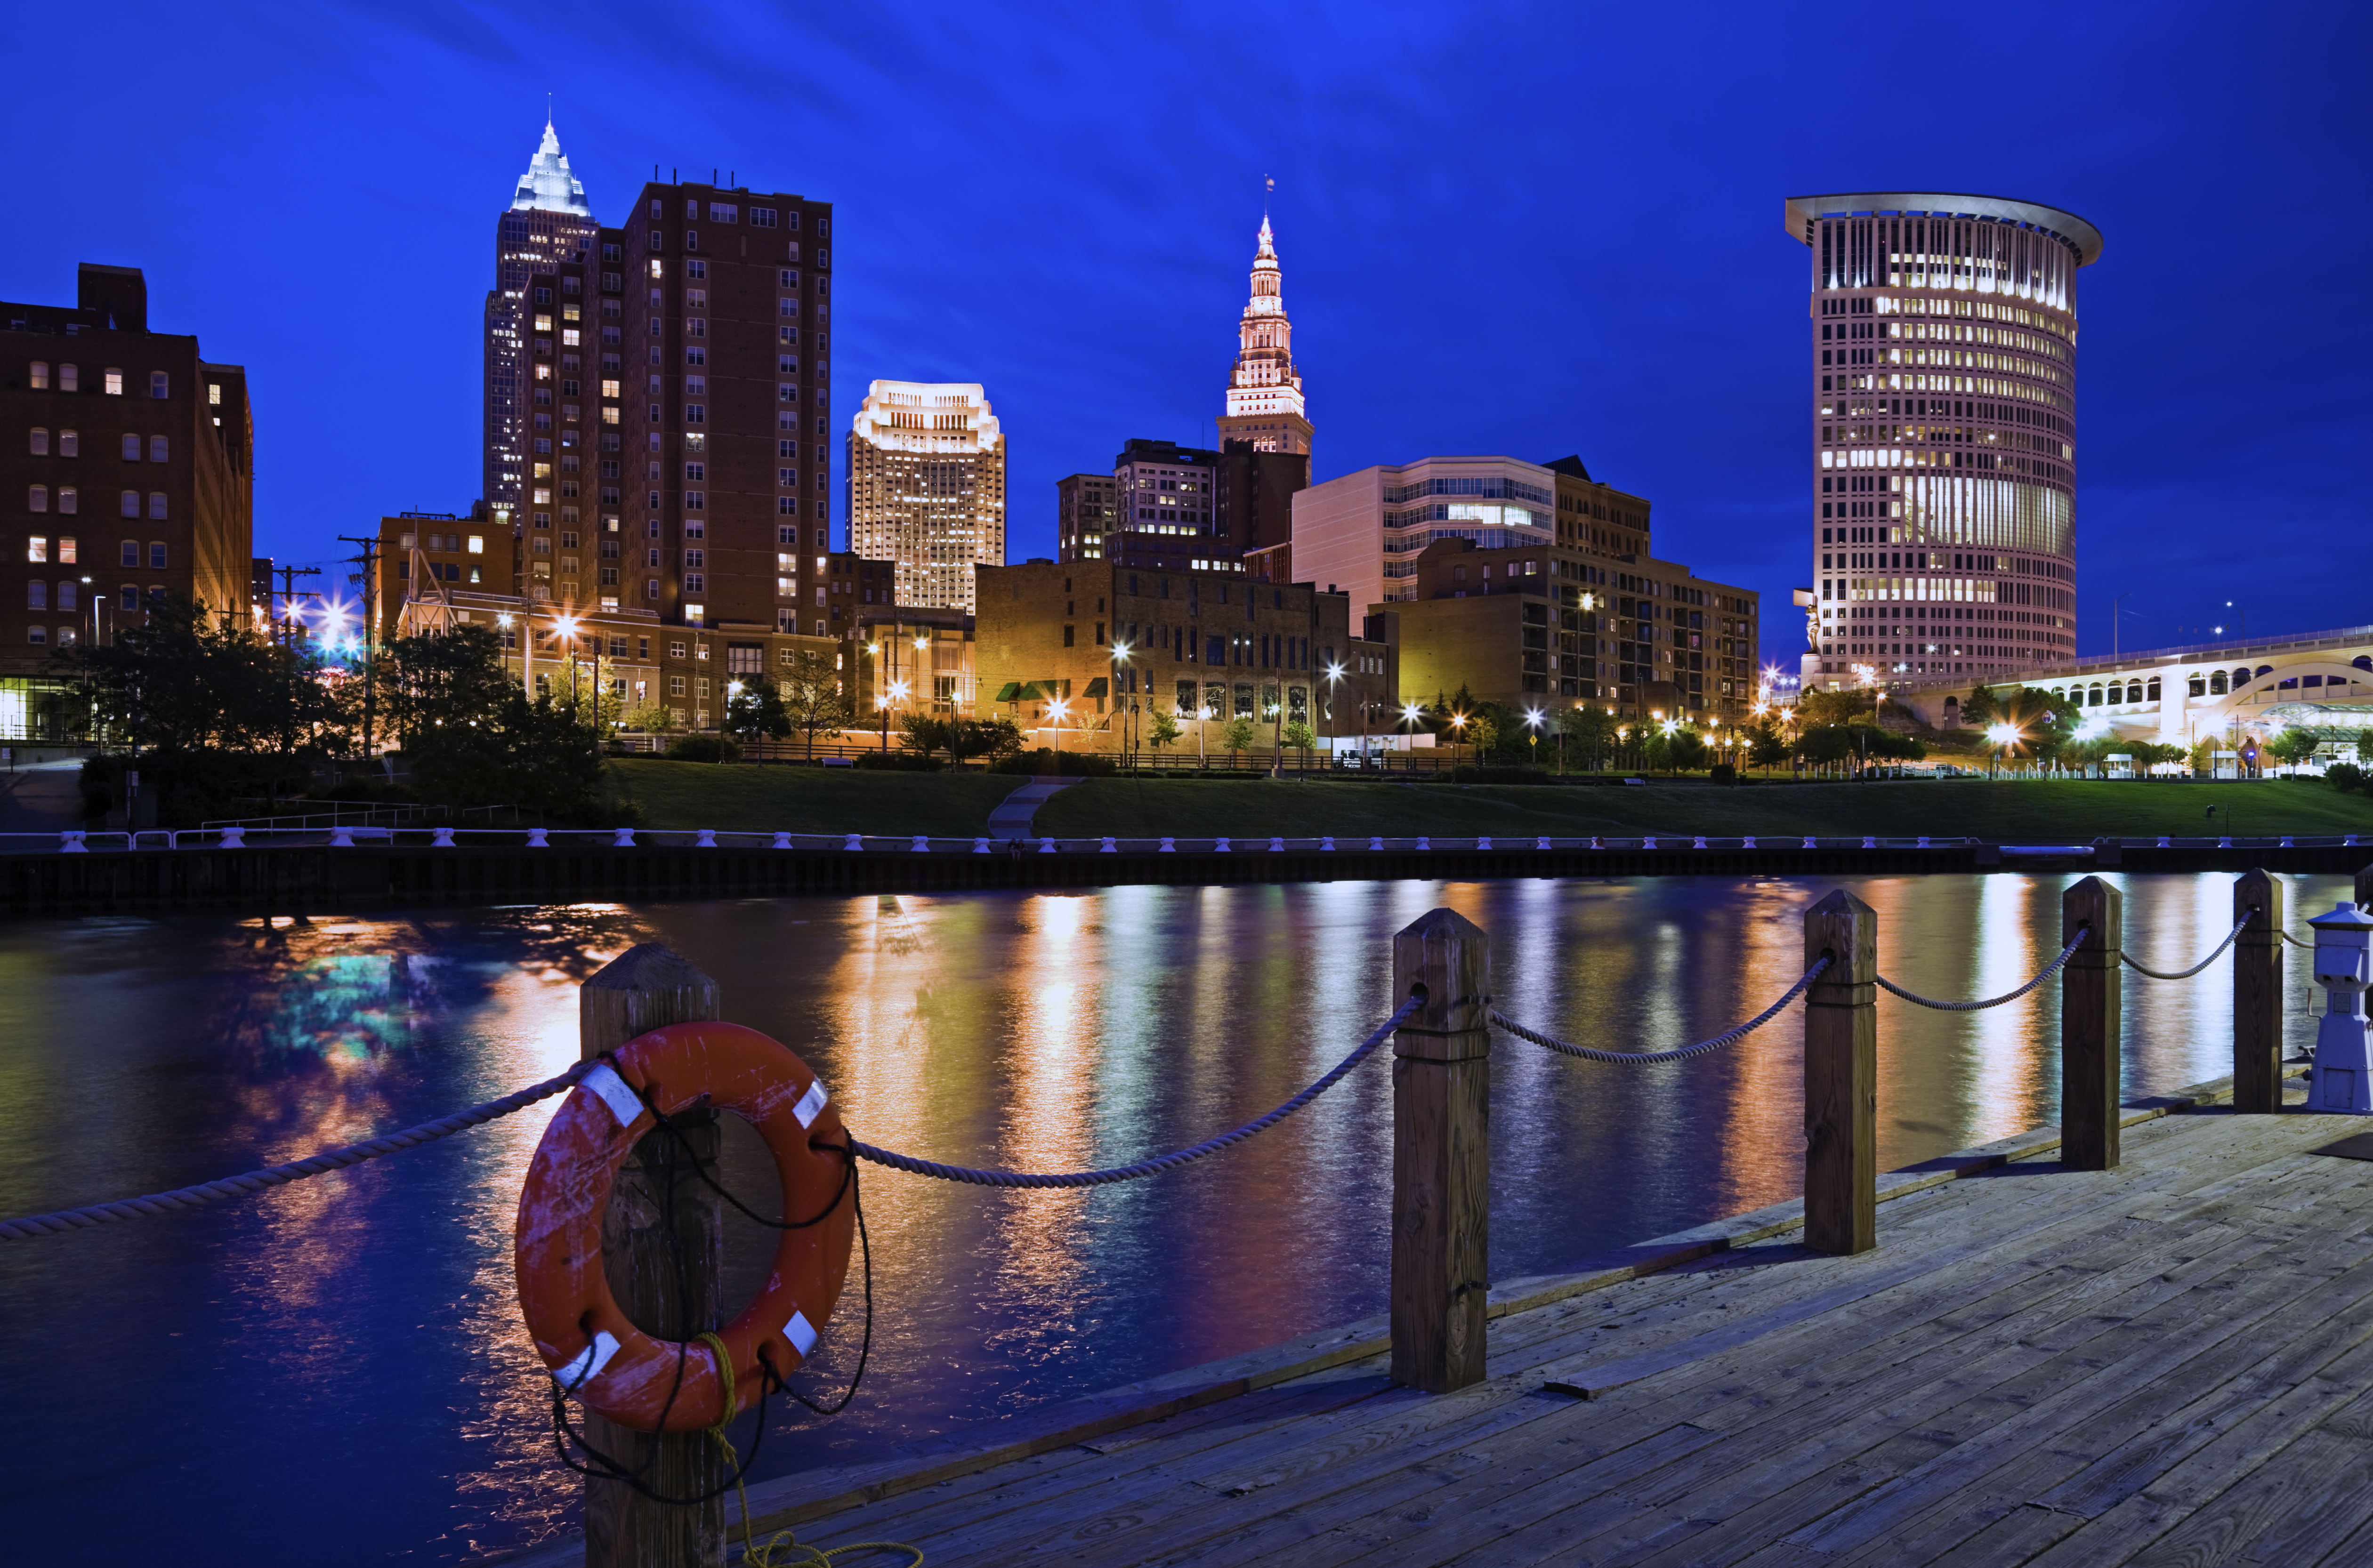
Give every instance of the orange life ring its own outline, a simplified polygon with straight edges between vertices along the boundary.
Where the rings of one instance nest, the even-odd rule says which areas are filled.
[[[781,1231],[771,1273],[751,1305],[718,1332],[731,1357],[736,1412],[754,1401],[763,1385],[762,1348],[775,1374],[786,1376],[812,1350],[843,1289],[855,1226],[843,1128],[820,1080],[787,1048],[754,1029],[721,1022],[668,1026],[637,1037],[581,1078],[550,1122],[532,1160],[520,1201],[515,1236],[515,1271],[520,1303],[531,1338],[553,1376],[589,1409],[630,1430],[685,1432],[716,1424],[723,1411],[724,1386],[710,1346],[659,1340],[632,1324],[614,1300],[603,1270],[602,1226],[615,1173],[637,1142],[658,1125],[643,1099],[672,1116],[706,1096],[710,1106],[742,1116],[764,1136],[780,1174],[782,1214],[792,1221],[824,1215],[818,1223]]]

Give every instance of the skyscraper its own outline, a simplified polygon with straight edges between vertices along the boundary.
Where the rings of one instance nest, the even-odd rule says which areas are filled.
[[[482,493],[488,504],[516,512],[526,470],[526,414],[524,392],[518,377],[525,344],[526,292],[530,275],[562,261],[583,261],[598,229],[594,216],[548,120],[539,148],[497,223],[496,286],[486,295],[484,321],[484,443]]]
[[[1853,193],[1789,199],[1785,225],[1812,252],[1810,474],[1813,482],[1811,649],[1802,658],[1806,686],[1851,684],[1864,666],[1880,678],[1992,673],[2074,656],[2075,593],[2074,480],[2075,271],[2098,257],[2103,239],[2088,222],[2058,209],[2004,198],[1945,193]]]
[[[975,605],[975,566],[1004,564],[1007,448],[982,385],[875,380],[852,422],[847,467],[851,550],[859,557],[894,562],[897,604],[971,611]]]
[[[1226,389],[1226,413],[1216,422],[1222,447],[1232,439],[1249,441],[1255,450],[1309,454],[1314,429],[1306,416],[1300,376],[1291,353],[1291,325],[1281,299],[1281,276],[1269,220],[1265,213],[1251,275],[1249,300],[1239,320],[1240,347]]]

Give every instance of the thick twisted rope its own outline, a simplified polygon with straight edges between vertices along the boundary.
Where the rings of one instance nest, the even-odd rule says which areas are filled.
[[[1753,1031],[1780,1013],[1833,962],[1832,956],[1824,954],[1770,1008],[1724,1033],[1689,1046],[1659,1052],[1620,1052],[1574,1045],[1519,1025],[1496,1009],[1486,1009],[1490,1021],[1506,1032],[1561,1053],[1579,1059],[1618,1064],[1652,1064],[1687,1060],[1725,1047]]]
[[[1970,1012],[1986,1009],[2004,1005],[2027,994],[2061,970],[2080,948],[2090,928],[2081,927],[2056,958],[2030,980],[2016,989],[1994,998],[1965,1002],[1946,1002],[1924,997],[1902,988],[1881,975],[1874,975],[1877,985],[1893,994],[1921,1006],[1944,1011]]]
[[[0,1221],[0,1240],[21,1240],[211,1204],[371,1160],[441,1139],[517,1111],[572,1086],[594,1063],[581,1062],[561,1074],[497,1099],[385,1136],[320,1153],[303,1159],[181,1189],[59,1212]]]
[[[2127,966],[2150,978],[2165,981],[2176,981],[2189,978],[2199,973],[2226,951],[2250,923],[2250,917],[2245,916],[2210,953],[2197,963],[2185,970],[2174,972],[2162,972],[2152,970],[2136,961],[2129,953],[2121,952],[2121,958]]]
[[[916,1158],[851,1139],[850,1148],[859,1157],[908,1173],[958,1182],[995,1187],[1036,1189],[1089,1187],[1125,1181],[1171,1170],[1240,1143],[1294,1113],[1332,1086],[1382,1044],[1422,1004],[1422,997],[1411,997],[1330,1071],[1291,1098],[1254,1121],[1194,1145],[1119,1167],[1068,1173],[1035,1173],[967,1167]]]
[[[2310,940],[2301,939],[2286,930],[2281,930],[2280,934],[2284,940],[2297,947],[2311,949],[2316,945]]]

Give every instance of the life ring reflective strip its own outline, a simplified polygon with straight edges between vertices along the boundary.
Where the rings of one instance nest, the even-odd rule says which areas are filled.
[[[602,1225],[616,1172],[637,1141],[658,1126],[650,1107],[672,1116],[699,1100],[746,1119],[766,1141],[780,1175],[782,1216],[816,1223],[780,1231],[772,1270],[754,1301],[716,1333],[729,1350],[736,1411],[755,1401],[768,1371],[785,1377],[812,1349],[843,1289],[854,1233],[845,1132],[820,1080],[787,1048],[755,1030],[724,1022],[673,1025],[638,1036],[585,1074],[555,1114],[532,1160],[520,1199],[514,1246],[518,1297],[530,1335],[553,1376],[589,1409],[631,1430],[684,1432],[713,1426],[724,1414],[725,1386],[710,1346],[657,1339],[632,1324],[614,1300],[603,1269]]]

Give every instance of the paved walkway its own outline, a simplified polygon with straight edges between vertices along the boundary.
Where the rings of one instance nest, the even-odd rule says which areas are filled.
[[[38,764],[0,772],[0,832],[50,832],[83,827],[83,804],[80,789],[82,764],[78,760]]]
[[[795,1524],[803,1541],[906,1540],[926,1549],[934,1568],[970,1564],[1785,1564],[2373,1563],[2373,1164],[2311,1153],[2365,1123],[2302,1113],[2243,1117],[2212,1109],[2131,1125],[2119,1171],[2064,1172],[2040,1133],[1993,1147],[2026,1158],[1891,1175],[1877,1251],[1846,1260],[1806,1252],[1793,1229],[1747,1215],[1692,1234],[1724,1249],[1642,1279],[1622,1270],[1497,1287],[1488,1382],[1439,1398],[1390,1384],[1370,1325],[1315,1338],[1291,1350],[1309,1371],[1264,1385],[1257,1355],[1131,1390],[1141,1411],[1099,1433],[1077,1405],[1063,1434],[983,1432],[969,1463],[953,1444],[928,1460],[795,1476],[750,1489],[761,1530]],[[1168,1383],[1178,1395],[1166,1419],[1142,1422],[1142,1400]]]
[[[988,815],[987,831],[991,840],[1030,839],[1033,835],[1033,822],[1038,807],[1058,792],[1082,781],[1076,777],[1032,779],[1005,797]]]

